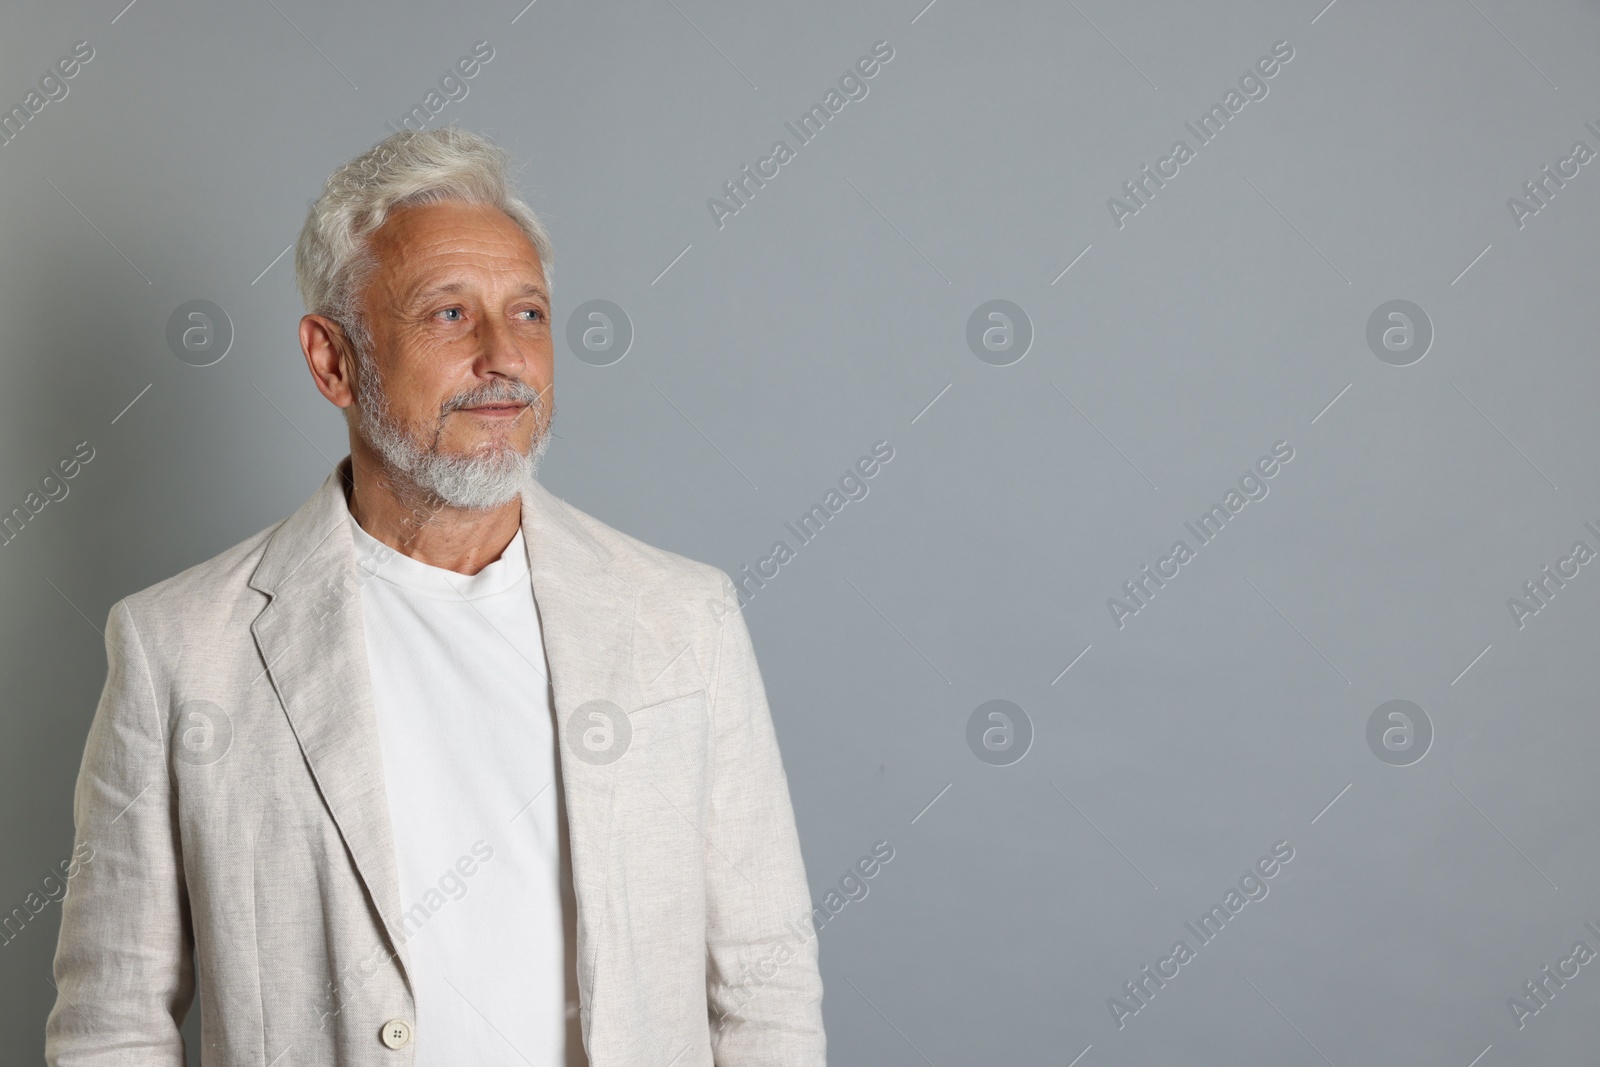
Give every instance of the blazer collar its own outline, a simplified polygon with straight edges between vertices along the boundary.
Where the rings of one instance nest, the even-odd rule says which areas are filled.
[[[338,827],[410,985],[410,966],[399,931],[401,901],[362,620],[356,553],[343,494],[351,479],[351,460],[346,455],[320,488],[271,535],[248,584],[271,597],[251,628],[272,683],[329,810]],[[588,1040],[595,965],[603,933],[614,776],[612,768],[589,761],[563,741],[569,719],[587,701],[604,698],[631,709],[635,588],[609,569],[614,558],[565,503],[531,478],[523,488],[521,522],[556,707],[556,732],[577,909],[577,965],[584,1034]]]

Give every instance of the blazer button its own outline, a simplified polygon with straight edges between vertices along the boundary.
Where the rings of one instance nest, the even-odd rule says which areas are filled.
[[[410,1043],[412,1035],[411,1026],[403,1020],[393,1019],[382,1025],[381,1038],[386,1047],[392,1050],[400,1050]]]

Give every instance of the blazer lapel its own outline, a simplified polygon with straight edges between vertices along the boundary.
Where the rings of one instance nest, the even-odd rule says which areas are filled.
[[[272,598],[251,626],[266,668],[324,800],[342,836],[409,985],[410,966],[398,925],[400,910],[398,878],[365,641],[355,548],[343,486],[351,479],[348,455],[311,498],[276,530],[249,584]]]
[[[585,1046],[595,1049],[591,1010],[603,960],[602,943],[609,929],[607,895],[612,835],[611,815],[616,776],[615,764],[596,761],[581,745],[574,745],[569,723],[582,704],[607,699],[625,712],[633,709],[638,689],[632,671],[635,587],[607,569],[612,554],[588,533],[564,502],[533,480],[523,492],[522,525],[554,697],[557,743],[567,817],[577,917],[578,976]]]

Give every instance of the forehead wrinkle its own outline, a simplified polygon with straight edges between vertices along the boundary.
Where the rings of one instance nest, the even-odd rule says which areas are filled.
[[[378,261],[378,271],[367,297],[403,315],[416,314],[424,302],[442,295],[469,293],[480,285],[491,291],[502,277],[512,289],[505,299],[533,296],[546,308],[551,300],[543,279],[541,258],[524,233],[510,219],[472,203],[448,202],[442,204],[410,206],[398,212],[371,237]]]
[[[413,307],[441,295],[465,293],[472,286],[464,279],[454,279],[436,284],[421,282],[412,287],[413,293],[404,300],[405,307]],[[544,289],[535,283],[530,281],[518,287],[511,295],[518,297],[531,296],[548,301],[548,296]]]

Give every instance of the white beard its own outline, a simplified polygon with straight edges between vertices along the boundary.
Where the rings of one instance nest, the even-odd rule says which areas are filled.
[[[373,361],[357,344],[358,379],[357,394],[360,415],[359,432],[382,459],[392,476],[453,507],[476,510],[494,509],[518,497],[526,482],[536,477],[538,465],[550,442],[543,396],[521,381],[497,380],[486,387],[452,398],[445,410],[499,401],[527,403],[522,417],[532,418],[539,431],[526,455],[507,445],[496,445],[490,451],[472,455],[453,455],[439,451],[437,436],[431,444],[424,444],[393,416]]]

